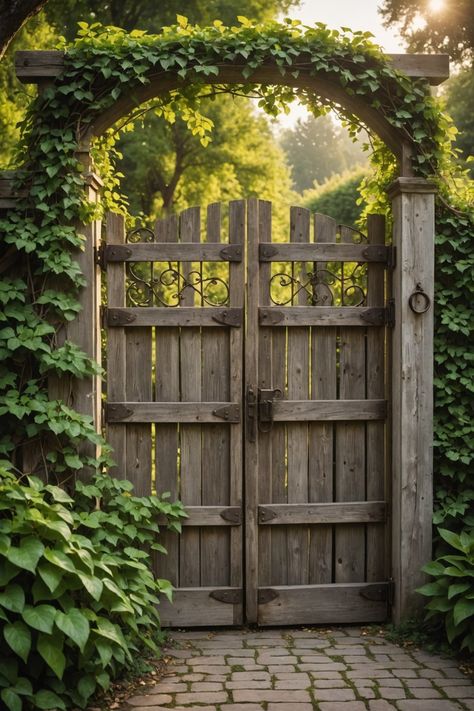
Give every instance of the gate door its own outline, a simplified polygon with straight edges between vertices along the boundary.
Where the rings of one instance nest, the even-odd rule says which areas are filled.
[[[199,206],[158,222],[154,231],[139,229],[125,237],[122,218],[112,214],[107,217],[107,242],[102,256],[107,266],[108,307],[106,312],[108,365],[106,418],[108,438],[118,467],[111,473],[133,481],[137,495],[169,491],[173,500],[180,497],[189,513],[181,536],[166,532],[160,540],[168,550],[168,555],[156,555],[156,575],[170,580],[175,588],[173,606],[163,601],[159,609],[164,626],[229,625],[242,623],[242,407],[243,301],[244,297],[243,258],[245,222],[245,202],[236,200],[229,205],[227,242],[222,239],[220,205],[215,204],[208,207],[205,231],[202,235]]]
[[[384,308],[384,273],[392,250],[384,245],[384,222],[381,216],[370,216],[367,238],[323,215],[311,215],[307,209],[291,208],[289,244],[272,241],[271,206],[269,202],[250,200],[248,206],[248,302],[246,345],[246,596],[247,620],[264,625],[381,621],[387,617],[390,588],[387,578],[389,559],[386,531],[385,434],[386,407],[385,384],[385,327],[389,310]]]

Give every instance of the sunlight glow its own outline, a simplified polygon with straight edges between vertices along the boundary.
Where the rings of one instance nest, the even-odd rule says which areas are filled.
[[[437,13],[443,10],[445,5],[445,0],[429,0],[428,7],[430,12],[435,13]]]

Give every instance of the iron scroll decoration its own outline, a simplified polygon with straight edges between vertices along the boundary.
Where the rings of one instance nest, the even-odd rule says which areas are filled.
[[[417,283],[415,288],[409,298],[408,303],[411,310],[416,314],[422,314],[427,312],[430,308],[431,304],[431,300],[429,296],[423,289],[420,283]]]
[[[167,267],[160,270],[156,269],[154,262],[127,263],[127,279],[126,296],[130,305],[141,307],[151,307],[156,305],[169,308],[179,307],[186,295],[190,290],[199,297],[202,305],[220,307],[228,305],[230,293],[229,286],[225,280],[217,276],[204,276],[200,270],[191,270],[185,274],[180,268],[178,263],[167,262]],[[148,242],[154,242],[154,232],[148,228],[138,227],[127,234],[127,242],[131,243]]]

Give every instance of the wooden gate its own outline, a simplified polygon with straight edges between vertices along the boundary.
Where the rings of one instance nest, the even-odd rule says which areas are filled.
[[[159,221],[154,231],[136,230],[125,238],[121,217],[109,215],[103,259],[107,266],[107,429],[118,466],[114,473],[132,480],[138,493],[169,491],[184,502],[189,515],[181,536],[163,534],[168,556],[157,555],[157,573],[175,585],[174,604],[162,603],[162,622],[168,626],[227,625],[255,622],[261,625],[383,621],[388,616],[391,593],[389,544],[387,532],[388,504],[387,352],[386,331],[392,319],[386,274],[393,261],[393,249],[385,245],[385,226],[381,216],[369,217],[367,236],[302,208],[291,208],[289,235],[272,235],[270,202],[254,200],[231,202],[224,217],[218,204],[208,206],[205,230],[201,230],[199,207]]]

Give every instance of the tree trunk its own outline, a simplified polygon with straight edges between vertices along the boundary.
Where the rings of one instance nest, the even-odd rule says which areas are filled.
[[[11,41],[26,21],[28,19],[39,12],[48,0],[0,0],[0,15],[1,19],[0,28],[0,60],[4,55],[7,48]]]

